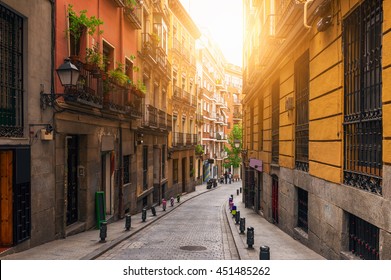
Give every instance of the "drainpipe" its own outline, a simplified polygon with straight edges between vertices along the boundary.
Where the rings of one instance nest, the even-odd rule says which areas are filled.
[[[315,1],[313,0],[306,0],[305,4],[304,5],[304,17],[303,19],[304,23],[303,21],[304,26],[308,29],[311,29],[311,27],[309,24],[308,26],[307,19],[308,5],[312,3],[313,2]]]
[[[122,146],[123,142],[122,135],[122,128],[120,123],[119,130],[119,168],[119,175],[118,173],[119,179],[118,178],[119,188],[119,197],[118,214],[120,219],[124,218],[123,207],[123,163]]]

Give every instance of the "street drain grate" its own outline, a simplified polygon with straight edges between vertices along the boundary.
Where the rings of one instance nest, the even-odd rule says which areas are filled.
[[[184,246],[180,247],[181,250],[194,251],[200,251],[207,250],[207,248],[203,246]]]

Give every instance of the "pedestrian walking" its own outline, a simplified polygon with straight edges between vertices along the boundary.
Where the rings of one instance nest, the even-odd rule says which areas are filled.
[[[225,184],[227,184],[228,175],[227,171],[225,171],[224,176],[225,180]]]
[[[165,198],[164,197],[162,201],[163,211],[166,211],[166,206],[167,202]]]
[[[229,179],[229,184],[231,184],[232,180],[232,175],[230,171],[228,175]]]
[[[174,205],[174,197],[171,197],[170,200],[171,207],[175,206]]]

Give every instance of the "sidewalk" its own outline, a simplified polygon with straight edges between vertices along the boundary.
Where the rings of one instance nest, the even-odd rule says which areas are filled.
[[[228,197],[226,202],[225,209],[226,217],[229,223],[239,255],[241,260],[259,260],[259,252],[261,246],[269,246],[270,260],[322,260],[326,259],[290,236],[273,224],[269,222],[260,215],[255,213],[253,209],[246,208],[242,201],[242,192],[237,195],[236,188],[233,193],[233,200],[234,204],[240,212],[240,217],[245,219],[245,229],[244,234],[240,234],[239,225],[235,223],[235,220],[229,210]],[[253,249],[248,249],[247,240],[247,227],[254,227],[254,242]],[[242,182],[235,182],[235,187],[240,190]]]
[[[206,184],[196,186],[195,191],[181,196],[180,203],[175,200],[174,207],[171,207],[168,199],[167,204],[166,211],[163,211],[161,206],[156,207],[156,216],[152,215],[151,210],[147,210],[147,217],[145,222],[142,222],[142,214],[140,213],[131,216],[131,229],[126,232],[125,225],[125,219],[118,220],[107,225],[107,236],[105,243],[101,243],[98,229],[89,230],[63,239],[56,240],[34,247],[22,252],[6,255],[7,251],[0,254],[0,260],[79,260],[77,259],[85,260],[94,259],[101,255],[121,242],[152,224],[189,200],[206,192],[215,190],[217,188],[206,189]]]

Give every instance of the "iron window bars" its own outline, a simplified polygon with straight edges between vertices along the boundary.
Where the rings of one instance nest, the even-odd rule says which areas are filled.
[[[382,23],[383,19],[382,0],[366,0],[351,13],[343,22],[344,79],[344,183],[376,194],[382,195],[382,102],[381,98],[382,90],[382,68],[381,64],[382,42]]]

